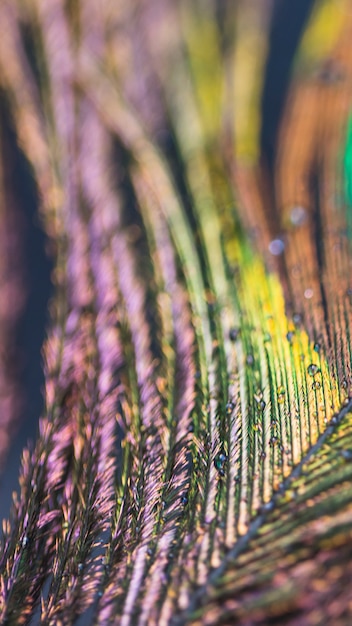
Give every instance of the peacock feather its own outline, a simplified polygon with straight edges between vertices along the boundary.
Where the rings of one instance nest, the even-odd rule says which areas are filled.
[[[236,3],[212,0],[116,0],[4,0],[0,1],[0,53],[0,238],[2,242],[0,320],[0,449],[4,460],[27,400],[21,398],[20,374],[9,362],[16,361],[16,329],[26,297],[20,225],[24,202],[19,169],[27,171],[52,256],[54,292],[43,352],[45,382],[44,407],[34,445],[25,448],[9,518],[4,520],[0,549],[0,616],[3,624],[161,626],[240,624],[351,624],[352,444],[352,292],[351,263],[352,188],[351,55],[352,16],[350,0],[321,0],[299,3],[241,0]],[[281,61],[287,88],[269,92],[270,66],[285,48],[285,36],[290,40],[293,60]],[[271,108],[275,123],[269,131],[265,111]],[[294,36],[289,19],[303,22]]]

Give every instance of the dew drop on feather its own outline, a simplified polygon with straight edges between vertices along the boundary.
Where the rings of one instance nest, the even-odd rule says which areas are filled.
[[[272,240],[269,244],[268,248],[270,253],[274,256],[278,256],[282,254],[284,252],[285,246],[285,245],[282,239],[277,238],[277,239]]]
[[[305,288],[304,295],[305,299],[311,299],[313,297],[314,293],[313,289],[309,288],[307,288],[306,290]]]
[[[308,366],[307,370],[308,374],[313,377],[320,371],[318,366],[316,364],[312,363]]]
[[[292,318],[294,323],[296,327],[300,325],[302,321],[302,317],[300,313],[294,313]]]
[[[302,225],[306,222],[307,218],[307,213],[304,207],[298,205],[298,206],[293,207],[290,214],[290,220],[292,225],[297,227]]]
[[[252,354],[248,354],[250,355],[247,355],[246,360],[247,365],[252,366],[254,363],[254,358]]]
[[[235,342],[237,339],[240,333],[240,329],[237,327],[232,327],[229,332],[229,339],[233,342]]]
[[[352,449],[342,449],[340,453],[342,457],[345,461],[351,462],[352,460]]]
[[[225,453],[224,452],[220,452],[215,456],[214,461],[214,466],[221,476],[224,476],[224,467],[227,461],[227,457]]]

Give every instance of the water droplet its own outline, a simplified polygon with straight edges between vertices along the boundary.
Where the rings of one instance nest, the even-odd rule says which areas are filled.
[[[304,207],[298,205],[298,206],[293,207],[290,214],[290,220],[293,226],[300,226],[306,222],[307,218],[307,213]]]
[[[312,385],[312,388],[316,390],[316,389],[320,389],[321,385],[319,381],[314,381]]]
[[[343,379],[341,385],[341,386],[343,389],[347,389],[348,385],[347,380],[345,379]]]
[[[261,399],[258,404],[260,409],[263,411],[266,407],[266,402],[262,399]]]
[[[185,506],[188,504],[188,498],[187,494],[185,494],[181,496],[181,503],[184,507]]]
[[[285,248],[285,244],[282,240],[278,238],[279,239],[275,239],[270,242],[268,248],[270,253],[274,256],[278,256],[282,254]]]
[[[313,289],[309,288],[307,288],[304,292],[304,297],[307,299],[311,299],[313,297],[314,293]]]
[[[286,336],[287,340],[291,343],[294,337],[294,331],[289,331]]]
[[[309,365],[307,369],[308,374],[313,377],[320,371],[318,366],[315,364],[313,363]]]
[[[78,574],[82,573],[83,569],[83,563],[78,563],[77,568]]]
[[[344,449],[343,451],[342,449],[340,453],[344,460],[348,461],[352,461],[352,449]]]
[[[24,548],[28,545],[29,541],[29,539],[27,535],[23,535],[25,536],[22,539],[22,543],[21,541],[22,548]]]
[[[302,322],[302,318],[301,314],[297,313],[294,313],[292,318],[294,323],[296,327],[300,326],[301,322]]]
[[[229,332],[229,337],[230,341],[235,342],[237,339],[240,333],[240,328],[236,327],[232,327]]]
[[[252,366],[254,363],[254,358],[252,354],[248,354],[250,355],[247,355],[246,360],[247,365]]]
[[[317,341],[314,345],[314,351],[318,353],[320,352],[321,347],[319,343]]]
[[[227,457],[225,453],[222,451],[215,456],[214,461],[214,465],[220,476],[225,476],[224,467],[227,461]]]

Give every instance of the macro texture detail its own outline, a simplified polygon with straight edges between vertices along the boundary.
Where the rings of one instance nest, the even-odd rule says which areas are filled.
[[[352,624],[352,489],[352,101],[352,6],[350,0],[308,2],[286,75],[287,83],[281,103],[268,89],[271,59],[280,53],[280,9],[291,3],[257,0],[0,0],[0,287],[0,470],[26,402],[21,398],[14,333],[26,296],[21,240],[21,192],[18,181],[19,163],[28,170],[53,261],[54,292],[43,352],[45,382],[44,405],[35,442],[23,451],[18,487],[8,519],[4,520],[0,544],[0,618],[2,624],[161,626],[238,624],[343,625]],[[278,110],[275,128],[268,133],[265,109]]]

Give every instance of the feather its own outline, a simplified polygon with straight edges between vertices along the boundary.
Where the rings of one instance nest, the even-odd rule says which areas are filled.
[[[13,119],[14,132],[6,141],[18,142],[37,188],[42,222],[54,249],[54,295],[44,348],[45,406],[34,447],[24,450],[17,493],[0,542],[0,615],[3,624],[74,624],[84,620],[103,625],[262,624],[349,623],[351,618],[350,573],[352,446],[350,174],[351,149],[350,54],[351,16],[347,1],[317,3],[304,26],[277,133],[267,154],[263,137],[267,132],[264,103],[281,9],[267,0],[240,0],[235,7],[215,1],[132,0],[128,3],[84,0],[4,0],[0,5],[4,36],[0,41],[0,83]],[[6,274],[8,251],[20,232],[6,210],[15,195],[16,172],[10,172],[0,190],[0,235],[6,254],[0,315],[0,334],[6,349],[12,339],[21,304],[21,262]],[[0,405],[6,362],[0,353]],[[19,302],[5,296],[10,277]],[[1,425],[10,423],[10,411],[5,402]],[[4,452],[9,442],[0,432]]]

